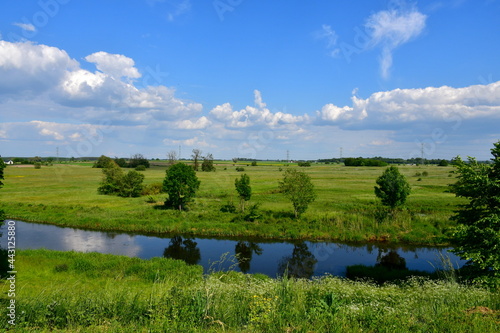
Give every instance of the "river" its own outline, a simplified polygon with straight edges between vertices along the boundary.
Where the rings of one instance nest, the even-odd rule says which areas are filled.
[[[338,276],[345,276],[347,266],[359,264],[372,266],[380,262],[385,257],[403,258],[408,269],[431,272],[442,265],[442,256],[449,256],[450,262],[457,268],[466,263],[450,252],[448,248],[378,244],[352,244],[333,242],[291,242],[248,239],[223,239],[196,237],[185,237],[181,235],[157,236],[112,232],[92,231],[51,225],[16,221],[16,249],[36,249],[43,248],[64,251],[95,252],[148,259],[154,257],[166,257],[184,260],[189,264],[197,264],[203,266],[205,273],[211,270],[232,269],[248,273],[260,273],[273,277],[281,275],[285,268],[300,277],[320,276],[327,274]],[[7,244],[6,222],[1,228],[0,246],[5,248]]]

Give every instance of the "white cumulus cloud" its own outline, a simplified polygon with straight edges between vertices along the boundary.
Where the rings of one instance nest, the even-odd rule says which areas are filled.
[[[366,21],[365,26],[370,33],[371,40],[370,43],[371,47],[380,46],[382,50],[380,61],[381,73],[384,78],[389,77],[389,71],[392,65],[393,53],[396,48],[408,42],[422,33],[425,27],[427,16],[418,11],[416,8],[407,9],[402,8],[398,9],[384,10],[373,14]]]
[[[85,60],[91,63],[95,63],[97,69],[102,72],[116,79],[126,78],[131,79],[141,78],[141,75],[135,66],[134,60],[130,58],[123,55],[117,54],[110,54],[106,52],[100,51],[87,56]]]
[[[271,112],[267,107],[266,103],[263,102],[260,90],[254,90],[254,100],[255,106],[247,106],[243,109],[239,110],[233,110],[231,104],[227,103],[214,107],[210,112],[210,116],[216,120],[224,123],[229,128],[243,128],[255,126],[276,127],[302,123],[308,121],[309,117],[306,115],[302,116],[298,116],[282,112]]]
[[[44,116],[60,113],[56,111],[68,106],[74,110],[65,116],[73,116],[79,120],[97,123],[104,120],[114,122],[142,124],[159,120],[180,121],[198,115],[202,110],[202,104],[177,98],[174,89],[163,86],[150,86],[143,88],[136,87],[132,80],[142,77],[132,59],[123,55],[97,52],[84,58],[95,65],[97,70],[93,72],[82,68],[77,61],[69,57],[65,51],[54,47],[27,42],[12,43],[0,40],[0,100],[16,100],[23,103],[38,104],[49,99],[54,107],[44,109]],[[31,108],[32,112],[40,112],[35,108]]]
[[[51,89],[62,81],[68,70],[73,70],[78,67],[78,63],[74,60],[70,58],[66,52],[57,48],[44,45],[38,45],[31,42],[27,42],[13,43],[0,40],[0,95],[4,94],[11,95],[23,95],[28,92],[35,95]]]
[[[188,119],[178,122],[176,127],[180,129],[203,129],[207,127],[212,123],[207,117],[203,116],[201,117],[195,121],[190,120]]]
[[[356,127],[369,128],[412,126],[416,123],[452,122],[462,119],[500,119],[500,81],[484,85],[476,85],[460,88],[455,88],[447,86],[437,87],[430,87],[419,89],[397,89],[389,91],[376,92],[366,99],[362,99],[355,96],[352,97],[352,106],[339,107],[332,104],[325,105],[321,110],[316,112],[318,123],[336,125],[346,128]]]

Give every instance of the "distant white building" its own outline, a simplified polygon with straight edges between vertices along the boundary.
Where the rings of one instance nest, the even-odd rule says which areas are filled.
[[[5,161],[5,164],[9,165],[13,165],[15,163],[11,160],[7,161]]]

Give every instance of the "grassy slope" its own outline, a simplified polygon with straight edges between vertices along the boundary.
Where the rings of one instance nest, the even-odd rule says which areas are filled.
[[[365,282],[355,282],[333,277],[311,280],[272,279],[258,275],[246,275],[234,272],[221,272],[203,276],[200,266],[187,266],[184,262],[162,258],[147,260],[92,253],[61,252],[44,250],[24,250],[18,252],[16,260],[17,275],[16,294],[16,327],[18,331],[69,332],[379,332],[498,332],[500,328],[500,294],[483,289],[457,284],[451,281],[412,280],[401,285],[378,286]],[[5,321],[8,284],[0,280],[0,330],[10,327]]]
[[[238,201],[233,181],[240,175],[232,164],[220,162],[215,173],[197,172],[202,184],[189,213],[158,209],[166,195],[156,195],[157,204],[146,203],[144,198],[126,198],[98,195],[96,190],[101,179],[101,170],[79,165],[56,165],[40,169],[9,167],[5,170],[5,186],[0,193],[0,209],[4,209],[10,218],[103,230],[120,230],[150,233],[177,232],[201,235],[234,236],[255,236],[271,238],[291,239],[296,238],[350,240],[384,240],[430,244],[446,242],[446,233],[452,225],[448,219],[456,205],[461,201],[446,191],[448,184],[455,180],[448,175],[452,168],[431,166],[422,167],[410,166],[400,167],[401,172],[407,176],[414,190],[407,201],[408,210],[401,211],[392,217],[383,214],[373,193],[376,178],[383,172],[384,168],[368,167],[347,167],[335,165],[318,165],[300,169],[310,174],[317,189],[318,197],[299,221],[291,219],[292,211],[291,203],[276,191],[284,166],[276,163],[261,163],[255,167],[244,165],[246,173],[250,176],[253,194],[251,203],[260,203],[261,218],[255,222],[231,222],[236,215],[219,212],[220,207],[230,201],[237,205]],[[165,167],[153,167],[144,172],[146,184],[164,181]],[[430,174],[418,181],[414,173],[426,171]]]

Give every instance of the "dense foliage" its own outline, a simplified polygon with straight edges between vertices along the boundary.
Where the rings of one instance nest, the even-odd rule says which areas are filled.
[[[298,217],[307,210],[309,204],[315,200],[316,196],[314,189],[314,185],[312,184],[311,179],[306,173],[292,169],[287,169],[284,174],[282,181],[279,182],[279,190],[291,201],[294,208],[294,213],[296,218]]]
[[[136,197],[140,196],[143,188],[142,184],[145,177],[141,174],[134,170],[129,171],[126,175],[123,171],[112,159],[108,166],[102,169],[103,174],[103,178],[97,191],[101,194],[116,194],[123,197]]]
[[[250,200],[252,192],[251,189],[249,176],[247,174],[243,174],[239,179],[237,177],[235,180],[235,185],[236,191],[237,191],[240,198],[240,207],[242,212],[244,211],[245,205],[245,201],[246,201]]]
[[[375,192],[376,196],[380,198],[382,202],[382,204],[388,206],[393,209],[405,203],[407,197],[410,193],[411,189],[410,185],[404,176],[401,174],[396,166],[391,166],[384,171],[384,173],[375,181],[379,187],[375,186]]]
[[[180,210],[186,209],[186,205],[193,199],[200,185],[200,183],[193,168],[183,163],[178,163],[171,166],[166,172],[166,176],[163,183],[163,189],[165,193],[168,193],[168,198],[165,202],[165,206],[177,208]]]
[[[371,159],[359,157],[357,158],[345,158],[344,162],[345,166],[386,166],[389,164],[384,161],[377,159]]]
[[[469,260],[469,265],[478,272],[474,273],[480,275],[479,279],[500,278],[500,141],[495,144],[491,152],[493,156],[491,165],[481,164],[471,157],[465,163],[459,156],[455,161],[458,174],[458,181],[450,187],[456,196],[465,198],[469,200],[468,204],[463,205],[453,218],[459,224],[454,234],[454,242],[456,246],[453,251],[463,258]]]
[[[93,167],[94,168],[107,168],[111,166],[112,166],[113,159],[104,155],[101,155],[98,159],[98,160],[94,162]]]
[[[213,160],[213,155],[209,153],[204,157],[203,158],[202,167],[202,171],[209,172],[215,171],[215,168]]]
[[[0,157],[0,188],[4,185],[2,181],[4,180],[4,170],[6,167],[6,165],[2,159]]]
[[[141,154],[134,154],[130,159],[128,163],[128,167],[131,168],[135,168],[140,165],[142,165],[146,168],[149,168],[150,166],[150,162]]]

